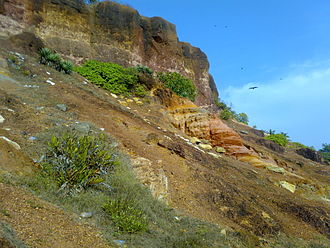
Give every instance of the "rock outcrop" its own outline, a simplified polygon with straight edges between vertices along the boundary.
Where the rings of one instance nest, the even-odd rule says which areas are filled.
[[[176,71],[192,79],[199,90],[195,103],[200,106],[212,108],[214,96],[218,95],[214,81],[209,72],[209,63],[205,54],[199,49],[185,42],[180,42],[177,36],[175,25],[159,17],[146,18],[140,15],[135,9],[112,2],[102,2],[93,6],[84,5],[84,0],[0,0],[0,24],[0,34],[11,35],[26,31],[32,32],[43,41],[45,45],[70,58],[79,63],[87,59],[95,59],[114,62],[126,66],[131,66],[142,64],[158,71]],[[3,18],[4,15],[11,18]]]
[[[192,137],[196,137],[200,139],[208,140],[215,147],[223,147],[228,155],[234,156],[238,158],[244,156],[250,156],[254,153],[245,147],[240,136],[235,131],[229,127],[215,114],[209,112],[195,105],[187,99],[178,97],[169,90],[161,88],[163,89],[157,89],[152,93],[159,98],[161,104],[167,108],[167,112],[173,125],[184,133]]]
[[[306,158],[316,162],[321,163],[323,162],[323,160],[320,154],[316,151],[312,149],[308,148],[303,148],[296,150],[296,153]]]

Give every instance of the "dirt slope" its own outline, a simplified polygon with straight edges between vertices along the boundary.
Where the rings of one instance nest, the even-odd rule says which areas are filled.
[[[2,211],[0,214],[0,219],[10,224],[15,230],[19,238],[24,241],[24,243],[30,247],[35,247],[42,248],[46,247],[61,248],[65,247],[80,248],[84,247],[87,248],[94,247],[101,248],[105,248],[109,247],[104,240],[102,240],[101,235],[95,231],[93,227],[83,223],[77,216],[73,216],[67,213],[55,206],[38,198],[25,190],[12,186],[0,183],[0,199],[5,199],[0,202],[0,208]]]
[[[328,202],[318,197],[307,199],[301,194],[293,193],[277,185],[281,180],[304,184],[319,182],[314,174],[310,175],[287,160],[287,166],[291,166],[299,177],[288,174],[277,173],[250,165],[225,156],[217,158],[188,144],[183,138],[184,134],[175,129],[168,120],[165,109],[156,102],[152,97],[145,99],[143,105],[131,100],[116,98],[109,93],[86,82],[77,75],[69,76],[59,73],[47,67],[39,65],[33,57],[26,56],[25,62],[34,78],[28,77],[18,70],[8,67],[7,63],[2,63],[0,70],[0,100],[1,115],[6,119],[1,126],[0,136],[4,136],[20,145],[27,159],[39,159],[43,133],[54,128],[81,123],[89,123],[103,132],[109,133],[118,140],[120,148],[131,156],[133,161],[144,158],[144,171],[137,176],[155,175],[154,184],[159,186],[158,175],[162,173],[168,183],[159,189],[166,192],[155,192],[167,196],[167,200],[170,205],[192,216],[216,223],[224,224],[234,229],[250,232],[261,237],[265,235],[275,235],[281,232],[294,236],[309,239],[321,234],[330,238],[330,208]],[[90,229],[75,223],[62,226],[66,215],[59,210],[11,186],[0,184],[2,199],[6,199],[4,207],[10,208],[15,218],[7,219],[20,234],[24,241],[30,242],[29,234],[40,232],[41,238],[33,235],[31,242],[69,242],[71,234],[81,239],[86,238],[87,243],[94,238],[102,245],[96,234],[88,234]],[[41,228],[49,221],[43,222],[42,218],[52,221],[56,219],[55,226],[64,227],[63,231],[45,238],[49,230]],[[26,163],[23,161],[14,165],[1,164],[2,169],[13,171],[22,171]],[[329,177],[324,175],[322,181],[317,184],[320,190],[329,187]],[[41,209],[30,208],[26,202],[31,199],[42,205]],[[67,111],[58,110],[57,104],[64,104],[68,107]],[[28,214],[32,215],[30,230],[22,227],[29,224]],[[2,50],[2,62],[8,55],[8,51]],[[257,150],[268,152],[264,148],[255,146]],[[56,84],[51,85],[45,81],[49,79]],[[75,245],[80,243],[76,240],[71,240]],[[2,148],[3,153],[12,152]],[[31,137],[38,137],[38,140],[30,140]],[[51,209],[52,215],[44,209]],[[6,154],[5,158],[10,159],[10,154]],[[72,245],[59,247],[76,247]],[[146,185],[152,185],[146,180]],[[313,193],[318,196],[317,190]]]

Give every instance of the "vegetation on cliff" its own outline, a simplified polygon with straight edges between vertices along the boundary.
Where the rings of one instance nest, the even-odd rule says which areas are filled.
[[[275,134],[271,134],[268,136],[264,138],[270,140],[271,140],[278,144],[279,145],[285,147],[289,142],[288,136],[282,133],[277,134],[273,133]]]
[[[324,143],[326,144],[322,144],[322,148],[319,151],[322,157],[326,160],[330,162],[330,144]]]
[[[139,82],[139,78],[138,75],[139,71],[135,68],[125,68],[119,65],[114,63],[110,63],[102,62],[94,60],[89,60],[81,66],[75,68],[76,72],[83,76],[91,82],[105,89],[110,91],[115,94],[123,95],[127,96],[133,94],[142,97],[147,94],[147,90],[145,86]]]
[[[233,119],[237,121],[245,124],[248,125],[249,119],[247,114],[245,113],[237,113],[229,106],[222,101],[218,100],[220,99],[215,99],[215,103],[218,108],[220,111],[220,118],[226,120]]]
[[[132,95],[143,97],[147,94],[147,87],[140,79],[139,75],[143,74],[150,78],[149,79],[153,78],[154,72],[148,66],[139,65],[135,67],[125,68],[117,64],[113,63],[102,62],[94,60],[89,60],[79,67],[75,67],[75,71],[93,83],[115,94],[123,95],[127,96]],[[197,94],[197,89],[191,80],[176,72],[159,72],[157,75],[157,79],[163,83],[165,87],[169,88],[178,95],[194,101]]]
[[[169,88],[178,95],[189,99],[192,101],[194,101],[197,94],[197,91],[195,86],[191,80],[187,78],[176,72],[172,72],[164,73],[160,72],[162,73],[158,73],[158,77],[161,82],[164,83],[165,87]]]
[[[116,163],[115,157],[112,151],[111,147],[107,146],[103,136],[98,137],[85,135],[83,137],[73,133],[66,133],[58,138],[54,135],[48,145],[48,149],[42,166],[43,172],[45,173],[54,180],[61,190],[81,190],[96,184],[103,182],[106,174],[113,170]]]
[[[41,64],[47,65],[61,72],[62,71],[67,74],[71,74],[71,73],[73,69],[73,65],[71,61],[61,59],[60,55],[47,48],[43,48],[39,51],[40,59],[41,60],[39,60]]]

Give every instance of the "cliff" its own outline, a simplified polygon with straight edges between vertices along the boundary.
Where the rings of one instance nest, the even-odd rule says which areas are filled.
[[[63,55],[67,56],[79,63],[87,59],[95,59],[114,62],[126,66],[145,65],[157,71],[176,71],[193,80],[198,89],[198,93],[195,103],[200,106],[207,107],[212,107],[214,96],[218,95],[214,81],[209,72],[209,63],[206,55],[199,49],[186,42],[179,41],[175,25],[159,17],[146,18],[140,15],[135,9],[112,2],[103,2],[93,6],[86,6],[81,0],[0,0],[0,13],[12,19],[2,20],[0,33],[16,34],[24,30],[33,33],[44,42],[44,45],[52,48]]]
[[[0,0],[0,200],[0,235],[0,245],[13,241],[13,232],[3,238],[3,232],[9,225],[19,238],[30,247],[116,247],[120,244],[129,247],[281,247],[328,247],[330,235],[330,189],[329,185],[330,167],[326,165],[311,151],[304,149],[299,152],[264,139],[264,132],[233,121],[225,121],[200,106],[210,106],[213,95],[217,94],[214,81],[208,73],[208,62],[204,53],[188,44],[178,41],[174,25],[158,17],[150,18],[141,17],[135,9],[109,2],[89,7],[77,0]],[[68,75],[40,63],[36,51],[44,45],[79,63],[89,58],[116,62],[127,66],[141,63],[159,71],[178,71],[194,79],[200,93],[196,102],[178,96],[151,77],[142,77],[151,93],[143,98],[118,96],[90,82],[76,73]],[[104,184],[97,183],[86,190],[62,195],[60,191],[62,187],[53,186],[53,179],[39,177],[52,135],[59,137],[66,131],[94,137],[107,137],[105,143],[119,152],[112,156],[120,159]],[[120,233],[116,222],[104,209],[104,202],[126,198],[135,208],[148,216],[149,231],[142,231],[136,234]],[[166,206],[162,207],[154,198],[167,203],[174,211]]]

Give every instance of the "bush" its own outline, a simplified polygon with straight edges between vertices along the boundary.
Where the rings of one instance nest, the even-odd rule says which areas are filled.
[[[158,76],[159,80],[165,84],[165,87],[169,88],[178,95],[189,99],[194,102],[197,91],[195,86],[191,80],[187,78],[176,72],[172,72],[174,73],[158,73]]]
[[[135,94],[138,96],[146,96],[146,89],[143,85],[138,82],[138,72],[136,68],[125,68],[117,64],[111,63],[102,62],[93,60],[89,60],[81,66],[74,69],[81,75],[86,78],[91,82],[99,86],[112,92],[112,93],[126,95]]]
[[[59,65],[59,71],[62,71],[66,73],[67,74],[71,74],[73,69],[73,63],[71,61],[65,60],[67,61],[61,61]]]
[[[315,148],[307,146],[298,142],[289,142],[289,143],[288,147],[291,148],[296,149],[307,148],[315,150],[313,149]]]
[[[133,90],[133,94],[139,97],[145,97],[148,93],[148,91],[145,85],[139,84],[135,86]]]
[[[75,189],[80,190],[94,184],[101,183],[104,179],[104,175],[108,173],[115,166],[116,162],[113,155],[105,144],[103,136],[98,137],[90,136],[80,136],[71,133],[67,133],[59,137],[53,136],[49,144],[45,159],[42,165],[43,170],[48,176],[54,180],[61,189],[69,189],[67,190]]]
[[[152,76],[153,74],[153,70],[146,66],[140,65],[139,65],[135,67],[139,73],[141,73],[145,74],[149,76]]]
[[[142,232],[147,230],[148,224],[147,218],[143,211],[136,206],[132,204],[132,201],[118,198],[120,199],[112,199],[105,205],[104,205],[103,209],[110,217],[115,226],[117,227],[119,232],[132,233]]]
[[[226,104],[218,99],[215,99],[214,101],[219,110],[221,110],[220,114],[220,118],[225,120],[234,119],[237,121],[248,125],[248,115],[245,113],[240,113],[238,114],[233,110]]]
[[[232,111],[229,110],[229,109],[225,109],[221,111],[220,114],[220,118],[226,120],[233,119],[234,115],[233,115]]]
[[[63,61],[58,53],[53,53],[50,49],[46,48],[42,48],[39,52],[40,57],[39,62],[42,64],[50,66],[59,71],[62,71],[67,74],[71,74],[73,67],[73,66],[72,62],[68,61]]]
[[[50,66],[54,67],[57,70],[59,70],[61,59],[60,55],[55,53],[51,53],[48,57],[48,59],[47,57],[48,63],[46,63]]]
[[[326,160],[330,162],[330,144],[325,144],[327,143],[323,144],[322,145],[322,149],[319,150],[320,153],[322,157]]]
[[[50,49],[46,48],[41,48],[43,49],[40,49],[39,53],[40,57],[39,61],[41,64],[48,65],[49,59],[49,58],[53,53]]]
[[[278,134],[271,134],[268,136],[264,138],[270,140],[271,140],[280,145],[281,146],[285,147],[288,143],[289,141],[288,136],[282,133]]]
[[[248,115],[245,113],[238,113],[240,114],[235,114],[234,116],[235,120],[238,120],[236,121],[246,124],[247,126],[249,121],[248,119]]]

